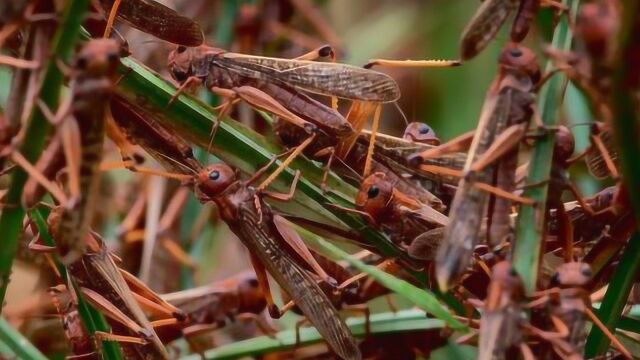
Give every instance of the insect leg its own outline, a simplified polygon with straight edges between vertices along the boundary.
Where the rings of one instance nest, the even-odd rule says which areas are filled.
[[[256,273],[256,277],[258,281],[261,292],[264,294],[267,304],[267,308],[269,313],[272,318],[277,319],[284,315],[285,311],[278,308],[273,299],[269,284],[265,267],[257,257],[250,252],[251,262]]]
[[[425,159],[439,157],[449,153],[464,151],[469,148],[475,134],[475,131],[471,131],[458,136],[451,140],[445,143],[423,152],[411,155],[407,160],[410,165],[417,166],[423,163]]]
[[[258,192],[261,192],[269,186],[273,180],[275,180],[280,173],[286,169],[289,165],[297,156],[303,152],[306,147],[312,143],[315,138],[315,133],[302,143],[296,147],[294,151],[282,162],[274,172],[270,174],[268,178],[266,179],[256,188]]]

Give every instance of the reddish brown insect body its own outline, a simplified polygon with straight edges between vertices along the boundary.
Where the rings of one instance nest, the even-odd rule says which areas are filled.
[[[276,227],[271,209],[254,190],[245,183],[237,180],[234,171],[227,165],[220,164],[210,166],[199,173],[196,182],[196,190],[201,201],[213,201],[217,204],[222,218],[245,245],[255,259],[254,268],[257,261],[264,266],[278,283],[291,297],[338,355],[346,359],[360,359],[360,353],[352,336],[336,310],[316,282],[301,266],[287,249],[286,241]],[[269,308],[272,316],[279,313],[278,309]]]
[[[449,213],[451,223],[446,228],[443,242],[439,249],[436,261],[438,277],[441,288],[445,289],[464,272],[475,246],[479,244],[479,233],[485,209],[490,198],[489,193],[476,187],[476,183],[494,184],[507,187],[507,193],[513,188],[513,174],[515,170],[514,158],[517,154],[517,147],[507,147],[507,156],[496,164],[484,166],[476,171],[469,171],[481,158],[493,154],[491,148],[495,140],[510,126],[526,127],[532,114],[532,105],[535,98],[533,92],[534,86],[540,77],[534,54],[527,49],[507,47],[502,53],[500,60],[501,66],[498,76],[491,87],[483,108],[477,131],[473,140],[465,168],[467,174],[460,182]],[[502,230],[496,239],[499,243],[508,232],[504,225],[508,223],[509,211],[506,200],[503,206],[497,198],[492,215],[493,226],[502,224]]]
[[[430,230],[447,224],[448,220],[446,216],[396,190],[391,183],[387,181],[385,173],[374,173],[364,180],[356,199],[356,208],[369,215],[368,220],[375,226],[381,227],[391,238],[393,242],[403,247],[409,247],[410,254],[421,260],[432,260],[438,243],[424,244],[425,240],[434,240],[421,236]],[[414,252],[419,248],[422,253]]]
[[[524,315],[520,304],[524,299],[524,289],[521,281],[511,264],[507,261],[503,261],[494,265],[487,295],[484,305],[484,311],[480,321],[479,351],[478,359],[504,359],[511,348],[518,346],[523,343],[521,325]]]

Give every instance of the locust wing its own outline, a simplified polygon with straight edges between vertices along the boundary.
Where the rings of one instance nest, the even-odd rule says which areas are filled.
[[[391,102],[397,100],[400,96],[399,88],[395,81],[386,74],[350,65],[335,63],[330,63],[252,56],[234,53],[224,53],[212,60],[217,65],[242,76],[259,79],[279,84],[287,85],[307,92],[329,96],[334,96],[345,99],[378,102]]]

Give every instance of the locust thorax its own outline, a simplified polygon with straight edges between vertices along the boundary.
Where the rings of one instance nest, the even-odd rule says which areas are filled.
[[[424,123],[418,122],[410,122],[405,129],[403,137],[406,140],[414,142],[437,146],[440,145],[440,140],[437,136],[434,130],[428,125]]]
[[[198,173],[196,180],[195,187],[198,192],[206,198],[212,199],[224,192],[230,185],[236,182],[236,174],[232,168],[225,164],[213,164]]]
[[[557,164],[562,164],[563,166],[572,155],[574,151],[575,147],[575,141],[573,135],[569,129],[565,126],[560,125],[555,133],[554,155],[554,162]]]
[[[551,280],[550,286],[558,286],[562,288],[583,287],[587,285],[591,280],[593,273],[589,265],[583,262],[568,262],[570,263],[565,263],[559,266],[556,271]]]
[[[498,60],[500,65],[500,71],[507,73],[514,73],[518,75],[528,77],[534,85],[540,81],[541,77],[541,72],[535,53],[528,48],[521,46],[510,44],[505,47],[501,53]]]
[[[363,182],[356,198],[356,208],[369,214],[373,220],[374,220],[378,223],[382,223],[392,210],[393,186],[389,181],[387,181],[384,173],[378,172],[366,178]]]

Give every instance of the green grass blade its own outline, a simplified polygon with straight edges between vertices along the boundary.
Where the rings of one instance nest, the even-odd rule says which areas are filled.
[[[601,305],[596,314],[603,323],[611,332],[615,332],[615,328],[618,323],[632,287],[640,271],[640,233],[636,233],[631,238],[627,247],[623,253],[619,264],[612,277]],[[588,336],[585,351],[585,355],[590,358],[605,352],[609,346],[610,340],[597,326],[593,326]]]
[[[46,65],[46,71],[40,93],[40,98],[49,109],[56,109],[63,80],[63,76],[56,64],[56,59],[67,63],[70,58],[79,35],[80,25],[88,8],[89,0],[70,0],[66,2],[65,10],[53,39],[52,53],[55,57],[50,58]],[[0,219],[0,231],[3,235],[2,246],[0,246],[0,311],[4,303],[4,299],[10,278],[10,274],[17,247],[17,243],[25,212],[20,201],[24,185],[27,179],[27,174],[20,169],[16,169],[11,178],[11,183]],[[46,135],[50,127],[49,123],[38,107],[34,106],[33,111],[27,125],[24,137],[25,141],[20,147],[20,151],[31,163],[36,161],[43,149]]]
[[[449,310],[439,302],[435,295],[429,291],[421,289],[374,266],[368,265],[359,260],[354,258],[349,254],[317,235],[299,226],[295,226],[296,229],[304,239],[334,261],[346,261],[350,265],[367,274],[382,285],[410,301],[418,307],[423,310],[446,322],[449,327],[458,330],[466,330],[467,327],[454,318]]]
[[[549,132],[546,136],[538,140],[534,146],[531,157],[527,184],[532,185],[524,192],[523,196],[534,200],[536,205],[521,205],[517,221],[515,241],[513,252],[513,264],[522,278],[528,293],[534,292],[539,265],[541,245],[544,237],[546,216],[544,210],[547,199],[548,183],[552,162],[554,143],[554,132]],[[539,98],[539,112],[545,125],[551,126],[555,125],[558,119],[567,83],[566,75],[560,74],[550,79],[542,88]],[[569,20],[564,16],[553,33],[552,48],[563,50],[571,50],[572,35],[569,29]],[[563,0],[563,4],[569,9],[571,16],[575,17],[579,2],[578,0]],[[553,64],[550,60],[545,68],[547,72],[553,69]]]
[[[209,360],[235,359],[243,357],[256,356],[273,352],[293,349],[295,345],[295,330],[288,330],[277,333],[274,338],[263,336],[237,342],[206,351],[203,358]],[[371,335],[381,335],[402,332],[436,329],[444,327],[444,323],[440,320],[427,318],[424,312],[417,310],[407,310],[394,313],[373,314],[370,318]],[[300,333],[300,341],[299,346],[305,346],[321,342],[322,338],[315,328],[301,328]],[[349,318],[346,322],[354,336],[361,338],[365,336],[365,318]],[[183,360],[197,360],[201,359],[200,355],[191,355],[180,358]]]
[[[29,340],[24,337],[3,318],[0,318],[0,340],[12,350],[18,359],[29,360],[45,360],[47,359]]]

